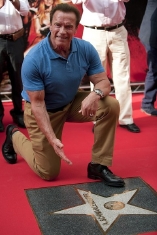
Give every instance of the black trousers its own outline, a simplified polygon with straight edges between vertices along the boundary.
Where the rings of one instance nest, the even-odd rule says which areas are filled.
[[[21,68],[24,56],[24,43],[23,36],[15,41],[6,40],[1,38],[0,39],[0,82],[2,82],[3,77],[2,75],[4,71],[3,72],[5,63],[6,64],[6,68],[8,72],[11,83],[12,89],[12,100],[14,109],[16,113],[21,113],[22,109],[22,98],[21,93],[22,89],[21,72]],[[2,101],[0,96],[0,117],[4,117],[4,109]]]

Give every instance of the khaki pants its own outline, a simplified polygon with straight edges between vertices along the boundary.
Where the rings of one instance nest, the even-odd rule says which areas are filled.
[[[94,118],[82,116],[78,111],[80,110],[82,100],[87,96],[89,92],[79,90],[73,102],[66,106],[63,111],[59,111],[55,113],[48,113],[49,115],[50,121],[57,138],[61,140],[63,127],[65,122],[88,122],[96,120],[96,124],[94,132],[94,142],[92,150],[92,161],[100,164],[109,166],[112,164],[112,160],[114,143],[115,132],[119,115],[119,105],[116,99],[109,96],[105,97],[104,99],[99,101],[99,107],[96,114]],[[25,103],[24,114],[25,125],[26,125],[29,135],[30,140],[27,138],[20,132],[15,132],[12,138],[14,148],[17,154],[21,155],[25,160],[33,171],[42,178],[46,180],[50,180],[55,178],[59,174],[61,163],[61,159],[57,156],[52,147],[47,140],[37,125],[36,121],[32,112],[30,103]],[[82,137],[82,141],[84,141],[83,136]]]

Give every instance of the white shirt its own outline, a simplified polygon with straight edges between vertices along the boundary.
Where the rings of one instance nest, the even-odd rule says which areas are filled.
[[[126,8],[125,7],[124,2],[128,2],[130,0],[72,0],[73,5],[74,4],[78,4],[82,3],[83,12],[82,15],[80,23],[83,25],[90,26],[113,26],[120,23],[124,20],[126,12]]]
[[[0,34],[10,34],[15,32],[23,28],[23,23],[21,17],[21,16],[25,16],[28,14],[29,10],[29,4],[27,0],[19,0],[20,2],[20,8],[19,12],[9,0],[5,0],[5,3],[3,7],[1,8],[0,9]]]

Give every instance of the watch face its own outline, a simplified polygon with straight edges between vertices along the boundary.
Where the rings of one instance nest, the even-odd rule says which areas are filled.
[[[94,92],[100,96],[101,96],[102,99],[104,96],[103,92],[99,89],[94,89]]]
[[[97,92],[101,93],[103,92],[99,89],[96,89]]]

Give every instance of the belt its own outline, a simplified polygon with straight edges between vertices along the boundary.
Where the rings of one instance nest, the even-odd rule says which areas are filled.
[[[63,111],[63,110],[67,105],[57,108],[53,109],[47,109],[47,112],[54,113],[55,113],[59,111]]]
[[[7,40],[13,41],[17,41],[16,40],[24,35],[24,28],[21,29],[16,32],[12,34],[0,34],[0,38]]]
[[[64,105],[64,106],[58,108],[52,109],[47,109],[47,112],[54,113],[58,112],[59,111],[63,111],[63,109],[68,105]],[[28,101],[25,102],[30,104],[32,104]]]
[[[103,27],[91,26],[83,26],[85,27],[93,29],[100,30],[110,31],[120,27],[125,23],[123,21],[122,23],[109,27],[101,26]]]

